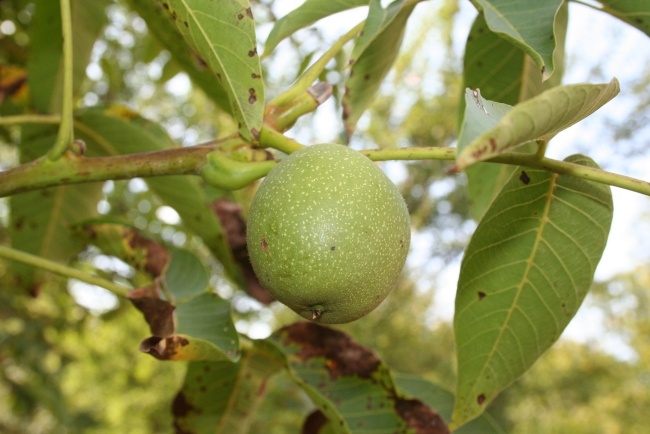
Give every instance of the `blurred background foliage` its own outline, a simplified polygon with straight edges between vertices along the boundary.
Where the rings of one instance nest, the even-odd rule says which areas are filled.
[[[138,345],[147,334],[147,326],[133,306],[99,290],[53,277],[29,294],[15,289],[6,263],[0,262],[0,433],[26,433],[85,432],[94,433],[172,433],[170,406],[184,375],[183,363],[160,362],[138,351]],[[650,405],[650,331],[649,300],[650,275],[647,265],[596,285],[587,303],[605,324],[611,346],[603,348],[602,342],[560,340],[524,377],[495,401],[490,410],[508,433],[632,433],[647,430],[647,409]],[[448,317],[440,319],[436,275],[459,257],[475,226],[468,214],[468,204],[462,177],[450,178],[441,162],[386,163],[384,167],[402,190],[412,216],[415,239],[427,248],[413,251],[400,285],[378,309],[360,321],[340,327],[363,344],[373,348],[388,365],[400,372],[419,374],[452,390],[455,384],[453,335]],[[95,42],[78,106],[122,104],[163,125],[175,141],[190,146],[228,134],[234,129],[231,119],[194,86],[148,31],[145,21],[129,9],[128,1],[107,0],[107,25]],[[351,145],[357,148],[404,146],[448,146],[454,144],[461,79],[463,37],[455,23],[460,1],[446,0],[426,9],[427,18],[414,25],[400,56],[372,109],[363,117]],[[148,237],[166,244],[193,250],[212,268],[214,284],[221,296],[231,299],[238,330],[253,337],[265,337],[278,327],[296,321],[296,316],[281,305],[264,306],[220,279],[221,270],[198,239],[184,233],[182,223],[170,208],[162,206],[140,179],[105,183],[98,212],[130,223]],[[4,0],[0,2],[0,84],[22,79],[29,57],[29,30],[40,1]],[[295,433],[313,405],[283,373],[272,378],[250,432]],[[289,38],[263,62],[271,97],[291,83],[334,37],[325,27],[304,30],[299,38]],[[290,133],[305,143],[338,140],[344,130],[330,101],[315,115],[304,117]],[[78,265],[91,264],[118,279],[133,275],[127,264],[88,248],[78,256]],[[0,170],[15,165],[21,142],[20,130],[3,127],[0,131]],[[262,40],[280,12],[272,0],[252,1]],[[648,115],[648,71],[639,71],[638,86],[640,96],[632,120],[641,126]],[[1,115],[12,114],[22,103],[28,89],[3,87],[0,102]],[[335,59],[322,76],[337,88],[344,80],[343,59]],[[5,199],[0,199],[0,243],[7,244],[8,207]],[[643,128],[627,124],[612,127],[616,137],[630,139]],[[640,149],[630,148],[629,159]]]

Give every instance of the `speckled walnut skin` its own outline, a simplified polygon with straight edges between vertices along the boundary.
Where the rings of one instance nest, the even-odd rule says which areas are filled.
[[[262,183],[252,202],[248,220],[247,241],[251,262],[259,279],[275,298],[305,318],[323,323],[346,323],[362,317],[376,308],[393,288],[404,265],[410,242],[410,222],[407,208],[398,190],[380,169],[363,155],[342,145],[322,144],[307,147],[290,155],[273,169]]]

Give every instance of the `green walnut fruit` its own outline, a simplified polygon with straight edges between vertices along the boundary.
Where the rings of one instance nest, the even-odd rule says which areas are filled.
[[[321,144],[307,147],[292,154],[273,168],[260,186],[251,204],[248,223],[247,240],[251,263],[261,283],[277,299],[305,318],[323,323],[346,323],[364,316],[378,306],[392,289],[404,265],[410,242],[410,224],[408,211],[401,195],[385,174],[363,155],[342,145],[332,144]]]

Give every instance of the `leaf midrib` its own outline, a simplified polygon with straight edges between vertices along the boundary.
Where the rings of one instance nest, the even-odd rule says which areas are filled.
[[[540,222],[532,249],[530,254],[526,261],[527,264],[521,279],[517,286],[516,295],[508,311],[505,319],[493,346],[483,366],[478,374],[475,378],[482,378],[485,371],[494,357],[505,332],[509,329],[509,325],[513,314],[516,310],[518,303],[523,291],[525,284],[529,281],[528,276],[534,264],[534,259],[536,256],[543,239],[544,230],[550,222],[549,215],[553,196],[552,192],[555,187],[558,175],[552,174],[548,186],[546,202],[544,205],[544,209],[540,217]],[[473,395],[475,394],[478,381],[472,386]]]
[[[204,40],[207,44],[209,48],[220,68],[228,78],[226,82],[232,93],[233,97],[231,100],[231,104],[237,107],[240,113],[244,114],[244,109],[236,95],[238,94],[232,84],[232,81],[227,73],[218,53],[214,49],[213,45],[209,42],[210,40],[200,23],[198,17],[194,13],[185,0],[178,0],[185,8],[189,16],[195,24]],[[249,129],[248,121],[245,116],[242,116],[242,120],[247,126]]]

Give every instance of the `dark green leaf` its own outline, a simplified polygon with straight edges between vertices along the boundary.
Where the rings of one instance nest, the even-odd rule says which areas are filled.
[[[466,88],[477,89],[484,98],[501,103],[513,105],[526,100],[554,86],[561,84],[564,61],[564,49],[569,6],[565,3],[560,9],[555,21],[556,46],[554,56],[555,72],[551,78],[543,82],[531,58],[516,46],[489,30],[482,14],[476,18],[467,41],[464,59],[464,82]],[[471,203],[471,213],[475,220],[479,220],[495,196],[514,170],[512,166],[479,163],[467,168],[468,184],[468,193]],[[463,130],[459,139],[459,149],[463,148],[471,141],[467,130]],[[522,152],[532,152],[535,146],[528,144],[517,149]],[[476,128],[472,139],[482,132],[491,128],[493,124],[480,129]],[[473,129],[463,122],[466,114],[462,114],[461,123],[463,128]],[[474,104],[471,108],[461,104],[467,110],[481,109]],[[466,91],[465,102],[469,96]]]
[[[550,78],[555,68],[553,56],[555,45],[554,22],[559,9],[564,0],[550,0],[541,2],[536,0],[526,0],[515,2],[507,0],[472,0],[478,9],[483,12],[486,22],[490,29],[516,45],[529,54],[538,66],[542,81]]]
[[[148,0],[127,0],[130,4],[145,20],[150,31],[158,40],[172,55],[174,62],[168,62],[165,66],[162,79],[169,79],[178,72],[179,65],[187,73],[195,84],[222,109],[231,112],[231,107],[224,87],[216,79],[212,71],[202,62],[194,51],[189,49],[180,32],[162,11],[162,7],[159,3]]]
[[[224,433],[233,434],[246,433],[264,393],[267,380],[282,368],[282,359],[263,342],[255,341],[247,345],[238,363],[224,362],[194,362],[189,364],[184,384],[181,391],[177,394],[172,407],[177,431],[185,433]]]
[[[650,3],[639,0],[598,0],[603,6],[604,11],[643,31],[646,35],[650,36]]]
[[[555,342],[577,311],[591,284],[595,270],[607,242],[613,211],[610,187],[567,175],[557,175],[545,171],[520,168],[505,185],[479,224],[462,261],[456,300],[454,324],[458,362],[458,384],[452,426],[458,427],[477,417],[498,393],[529,369],[539,356]],[[595,163],[582,155],[566,159],[573,163],[594,167]]]
[[[399,6],[399,13],[393,9],[387,14],[380,8],[374,8],[370,11],[380,15],[370,21],[377,21],[381,23],[356,52],[359,57],[355,60],[345,87],[345,93],[342,101],[343,109],[343,118],[345,123],[347,135],[351,136],[361,115],[373,101],[383,80],[391,68],[398,54],[402,41],[407,21],[417,2],[394,2],[393,7]],[[388,15],[386,22],[381,22],[385,15]]]
[[[556,48],[554,54],[554,62],[556,69],[551,79],[543,81],[541,76],[534,66],[533,60],[515,45],[491,31],[487,25],[483,15],[478,15],[472,27],[466,43],[463,70],[464,88],[479,89],[484,98],[506,104],[513,105],[524,101],[554,86],[561,84],[564,56],[564,46],[568,15],[568,8],[565,4],[559,11],[555,21],[555,32]]]
[[[413,1],[398,0],[394,1],[384,9],[380,0],[370,0],[369,9],[362,33],[357,39],[350,58],[350,63],[353,64],[372,43],[393,21],[404,7],[417,3]]]
[[[251,140],[256,138],[261,128],[265,101],[261,67],[257,50],[255,27],[251,7],[248,0],[219,1],[199,0],[157,0],[191,48],[214,74],[216,81],[224,88],[229,100],[233,116],[240,125],[239,130],[242,136]]]
[[[38,2],[35,9],[33,21],[29,27],[30,51],[28,66],[29,73],[28,80],[33,106],[38,110],[45,113],[60,113],[61,99],[61,89],[63,73],[62,66],[62,38],[60,5],[58,0]],[[99,0],[95,1],[72,1],[71,9],[73,32],[73,84],[75,92],[80,89],[86,74],[86,67],[96,39],[100,34],[107,20],[105,10],[108,0]]]
[[[268,55],[283,39],[291,35],[298,30],[308,26],[323,18],[339,12],[368,4],[370,0],[307,0],[297,8],[277,21],[274,26],[265,43],[264,55]]]

